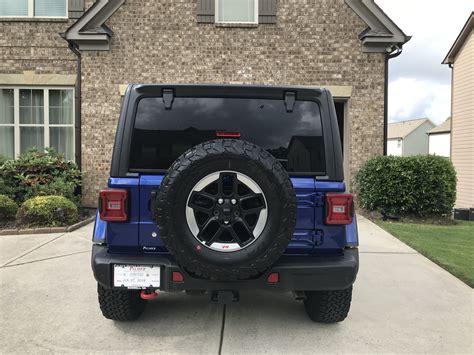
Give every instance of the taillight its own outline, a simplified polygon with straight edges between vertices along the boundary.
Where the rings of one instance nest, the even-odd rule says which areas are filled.
[[[217,131],[216,134],[217,137],[222,138],[239,138],[241,137],[241,133],[239,132],[221,131]]]
[[[352,194],[328,193],[326,196],[326,216],[325,223],[331,225],[342,225],[351,224],[352,222],[354,212],[353,211],[353,198]]]
[[[128,195],[128,190],[112,189],[101,190],[99,197],[99,208],[100,218],[105,221],[114,222],[122,222],[127,221],[128,217],[127,205]]]

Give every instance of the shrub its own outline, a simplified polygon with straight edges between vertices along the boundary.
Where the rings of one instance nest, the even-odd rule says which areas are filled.
[[[2,155],[0,155],[0,166],[1,166],[8,160],[9,160],[8,158]]]
[[[27,191],[25,195],[25,200],[38,196],[48,196],[52,195],[61,196],[65,197],[79,206],[80,201],[80,197],[75,194],[77,186],[74,182],[68,181],[61,177],[56,177],[48,184],[39,184],[31,186]]]
[[[15,197],[16,190],[14,186],[9,185],[1,176],[0,179],[0,195],[4,195],[9,197],[12,199],[16,198]]]
[[[420,217],[449,215],[452,211],[456,197],[456,173],[451,161],[443,157],[435,156],[422,156],[404,157],[384,156],[372,159],[366,162],[360,170],[356,177],[359,199],[363,208],[372,211],[384,211],[391,214],[404,215],[411,215]]]
[[[63,156],[54,152],[51,148],[44,152],[39,152],[35,150],[30,150],[20,155],[18,159],[5,161],[0,167],[0,192],[9,196],[20,202],[37,194],[51,194],[60,195],[68,198],[77,195],[78,189],[81,183],[81,174],[76,164],[73,162],[65,160]]]
[[[63,196],[37,196],[24,202],[18,211],[17,216],[17,222],[31,226],[60,226],[74,224],[78,219],[78,210],[75,204]]]
[[[14,219],[17,212],[18,208],[17,204],[9,197],[4,195],[0,195],[0,220],[9,220]]]

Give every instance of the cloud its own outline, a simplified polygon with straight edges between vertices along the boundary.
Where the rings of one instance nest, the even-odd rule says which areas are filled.
[[[442,123],[450,114],[450,110],[451,92],[450,85],[442,84],[435,82],[410,78],[401,78],[392,82],[389,88],[389,101],[388,105],[389,115],[389,120],[393,122],[411,119],[428,117],[438,124]]]
[[[451,95],[450,91],[451,77],[451,71],[448,66],[441,64],[474,7],[471,0],[453,0],[446,2],[427,0],[376,0],[377,4],[385,11],[406,34],[414,37],[404,47],[402,55],[390,61],[389,74],[389,120],[396,121],[427,116],[437,123],[443,122],[450,114],[450,107]]]

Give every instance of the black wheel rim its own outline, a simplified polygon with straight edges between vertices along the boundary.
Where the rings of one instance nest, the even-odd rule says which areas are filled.
[[[197,183],[189,194],[186,206],[186,219],[190,230],[196,239],[205,247],[221,252],[232,252],[242,250],[255,242],[261,234],[267,222],[268,210],[266,199],[262,190],[256,182],[244,174],[233,171],[219,171],[206,176]]]

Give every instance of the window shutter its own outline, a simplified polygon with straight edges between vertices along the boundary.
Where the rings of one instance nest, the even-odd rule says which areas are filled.
[[[68,0],[68,8],[69,18],[73,19],[77,19],[81,17],[84,12],[84,0]]]
[[[259,24],[273,24],[277,22],[277,0],[258,0],[259,2]]]
[[[214,23],[215,21],[215,0],[198,0],[197,3],[197,22],[200,23]]]

